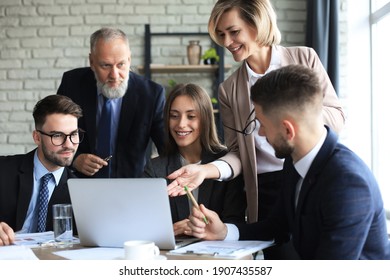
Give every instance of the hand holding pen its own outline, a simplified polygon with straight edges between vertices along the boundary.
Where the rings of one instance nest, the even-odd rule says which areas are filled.
[[[190,230],[185,231],[185,235],[190,235],[201,239],[208,240],[223,240],[227,237],[228,230],[227,226],[222,222],[217,213],[211,210],[207,209],[204,205],[200,205],[199,209],[194,206],[191,214],[189,217],[189,221],[187,224]],[[207,216],[207,220],[208,224],[206,224],[204,220],[205,216]]]
[[[104,157],[104,161],[108,162],[112,157],[112,155],[109,156],[105,158]]]
[[[107,166],[112,157],[112,155],[109,156],[105,158],[102,158],[96,155],[92,154],[79,154],[74,160],[72,166],[79,172],[87,176],[92,176],[105,166]]]
[[[187,186],[184,186],[184,189],[187,194],[188,197],[191,201],[193,205],[194,206],[199,210],[200,210],[199,206],[193,195],[190,190],[189,190]],[[208,224],[208,220],[207,220],[206,216],[203,216],[203,221],[204,219],[205,224]]]

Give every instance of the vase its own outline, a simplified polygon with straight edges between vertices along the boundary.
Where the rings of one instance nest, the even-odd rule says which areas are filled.
[[[196,65],[200,64],[201,55],[201,51],[202,49],[200,45],[198,40],[191,40],[190,42],[189,40],[189,45],[187,47],[187,53],[188,63],[191,65]]]

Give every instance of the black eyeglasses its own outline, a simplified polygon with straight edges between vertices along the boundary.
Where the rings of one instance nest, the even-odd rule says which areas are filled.
[[[86,132],[81,129],[79,129],[69,134],[65,134],[61,132],[59,132],[51,134],[46,133],[40,130],[35,130],[37,131],[43,135],[47,136],[51,138],[51,141],[54,146],[59,146],[63,145],[66,141],[66,140],[68,136],[70,140],[73,144],[77,144],[81,143],[84,137],[84,133]]]
[[[252,109],[246,121],[245,126],[241,131],[231,127],[224,125],[223,126],[230,129],[234,131],[242,134],[245,136],[252,134],[256,127],[256,118],[253,116],[255,112],[255,109]]]

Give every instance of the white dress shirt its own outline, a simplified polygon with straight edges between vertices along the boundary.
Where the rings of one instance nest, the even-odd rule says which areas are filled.
[[[309,153],[308,153],[301,159],[293,164],[298,173],[301,177],[297,184],[295,199],[296,206],[299,197],[300,189],[302,185],[304,179],[312,163],[317,155],[323,144],[327,136],[327,132],[324,127],[324,132],[320,138],[317,144],[313,147]],[[227,234],[224,240],[239,240],[239,231],[236,225],[232,224],[226,224],[227,228]]]
[[[40,161],[37,155],[37,151],[36,149],[34,156],[33,184],[33,189],[32,194],[24,223],[22,228],[18,233],[28,233],[35,232],[37,226],[38,196],[42,178],[45,174],[50,173],[43,165]],[[49,196],[48,200],[50,201],[54,188],[58,185],[64,170],[64,166],[58,169],[58,170],[51,172],[54,177],[54,181],[52,178],[48,183]]]
[[[270,172],[277,171],[282,169],[284,160],[275,157],[274,149],[272,147],[267,141],[265,137],[258,135],[260,124],[257,120],[256,122],[256,128],[253,133],[255,138],[256,155],[257,161],[257,172],[258,174]],[[276,48],[273,45],[272,49],[270,65],[264,74],[259,74],[255,72],[251,69],[246,61],[244,61],[248,75],[248,84],[249,88],[253,86],[258,79],[262,77],[266,74],[273,70],[277,69],[281,67],[281,61],[280,55]],[[231,168],[227,162],[220,160],[212,162],[218,169],[220,174],[219,180],[225,180],[231,178],[233,172]],[[247,92],[248,96],[251,92]]]

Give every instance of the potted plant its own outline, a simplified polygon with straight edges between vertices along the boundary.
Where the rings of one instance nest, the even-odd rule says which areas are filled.
[[[175,80],[171,79],[169,79],[168,82],[168,86],[172,88],[175,86],[176,86],[177,82]]]
[[[213,109],[218,109],[218,99],[214,97],[212,97],[211,100],[213,107]]]
[[[217,53],[216,49],[213,47],[212,47],[205,51],[201,58],[203,60],[204,64],[208,65],[215,64],[219,62],[219,55]]]
[[[169,79],[167,82],[168,85],[165,88],[166,96],[167,98],[169,94],[173,88],[174,87],[178,84],[177,83],[174,79]]]

